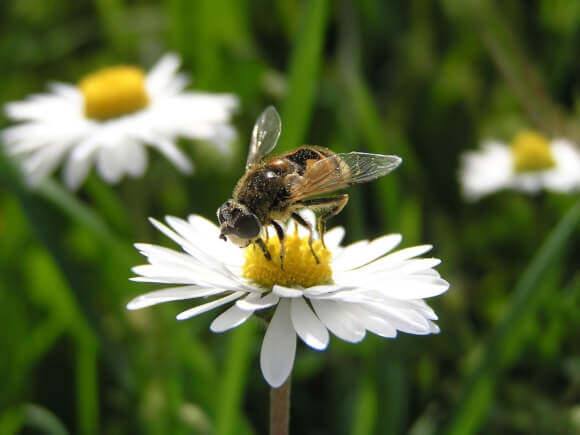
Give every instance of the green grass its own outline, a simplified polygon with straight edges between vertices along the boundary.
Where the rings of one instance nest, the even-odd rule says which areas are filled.
[[[257,320],[226,334],[214,335],[207,329],[215,313],[184,322],[174,321],[175,314],[191,306],[187,301],[130,313],[124,307],[132,297],[156,287],[129,281],[132,266],[145,262],[131,245],[136,242],[171,244],[150,226],[147,216],[202,214],[211,219],[242,173],[253,121],[268,104],[275,104],[283,118],[280,152],[304,143],[323,145],[341,152],[357,150],[403,156],[403,166],[383,180],[352,190],[349,205],[329,226],[344,225],[348,242],[392,232],[403,233],[405,246],[431,242],[434,256],[444,260],[438,270],[451,284],[450,292],[430,302],[440,317],[441,335],[423,337],[400,334],[396,341],[369,337],[358,346],[334,339],[324,354],[299,346],[293,379],[292,433],[368,434],[577,433],[580,374],[580,278],[580,207],[577,196],[551,193],[530,196],[504,191],[472,204],[462,201],[457,177],[460,154],[489,137],[508,140],[524,127],[580,140],[577,83],[580,12],[576,0],[500,2],[448,0],[443,2],[366,0],[358,2],[201,0],[56,2],[6,0],[0,15],[0,104],[44,91],[49,81],[76,82],[83,74],[117,62],[150,66],[167,50],[177,51],[184,59],[183,71],[193,76],[193,89],[239,94],[242,105],[233,121],[240,134],[233,159],[222,160],[205,147],[182,140],[179,145],[196,163],[196,174],[185,178],[152,150],[146,177],[110,186],[93,173],[77,193],[66,190],[58,173],[34,192],[24,186],[12,159],[0,153],[0,374],[0,433],[95,434],[258,434],[267,432],[269,390],[260,373],[258,355],[264,328]]]

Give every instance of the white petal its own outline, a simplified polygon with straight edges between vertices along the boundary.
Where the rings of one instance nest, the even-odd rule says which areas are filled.
[[[236,304],[241,310],[255,312],[253,311],[265,309],[275,305],[279,302],[280,298],[279,296],[271,292],[269,292],[262,296],[257,293],[253,293],[249,294],[246,298],[236,301]]]
[[[231,243],[225,242],[219,239],[219,230],[215,223],[197,215],[192,215],[188,217],[188,225],[181,224],[176,228],[184,237],[200,246],[202,246],[206,255],[216,260],[229,265],[240,267],[244,262],[244,250]]]
[[[384,268],[393,267],[399,264],[408,259],[419,256],[432,249],[432,245],[419,245],[417,246],[411,247],[399,250],[388,255],[373,262],[373,266],[376,266],[376,268]]]
[[[344,270],[349,268],[347,263],[353,259],[355,259],[363,253],[365,248],[368,246],[368,240],[361,240],[356,242],[341,249],[339,254],[332,258],[332,264],[333,270]],[[341,268],[341,262],[343,265]]]
[[[197,281],[190,279],[186,279],[181,277],[175,278],[171,276],[155,276],[153,277],[131,277],[129,281],[138,282],[148,283],[167,284],[173,284],[194,285],[201,285]]]
[[[174,77],[180,65],[181,61],[180,57],[174,53],[167,53],[154,65],[148,73],[146,79],[146,86],[148,93],[154,96],[158,96],[164,93]]]
[[[219,228],[214,222],[207,219],[201,216],[197,215],[188,215],[188,221],[192,228],[197,234],[201,235],[210,233],[209,234],[212,240],[219,235]]]
[[[68,149],[68,144],[57,144],[55,145],[50,145],[35,152],[24,160],[22,165],[27,177],[26,179],[29,184],[34,187],[38,186],[56,167],[60,162]]]
[[[172,141],[164,139],[157,139],[151,144],[156,148],[176,166],[181,171],[186,174],[191,174],[193,171],[193,165],[189,159]]]
[[[387,320],[377,316],[368,316],[361,320],[361,322],[368,331],[382,337],[389,338],[393,338],[397,336],[397,331],[395,327],[389,322]]]
[[[304,292],[303,290],[296,289],[278,285],[274,285],[272,289],[272,292],[277,295],[283,298],[298,298],[303,296]]]
[[[167,103],[180,109],[171,114],[175,117],[183,116],[178,120],[190,119],[188,125],[192,126],[192,132],[202,127],[201,135],[207,135],[210,129],[223,126],[230,120],[232,113],[237,107],[239,103],[239,99],[235,95],[229,94],[220,94],[197,92],[184,92],[166,100]]]
[[[553,191],[562,192],[570,192],[580,190],[580,152],[577,145],[565,139],[554,139],[550,145],[556,165],[554,169],[547,171],[544,176],[544,180],[545,188]]]
[[[342,285],[337,284],[335,285],[322,285],[314,286],[304,289],[303,295],[308,298],[315,298],[332,293],[338,291],[345,290],[349,288]]]
[[[353,305],[350,310],[357,314],[357,317],[362,325],[370,332],[371,332],[382,337],[391,338],[395,337],[397,334],[396,328],[385,318],[372,312],[365,310],[363,306]]]
[[[236,327],[240,325],[246,321],[252,315],[252,311],[244,311],[240,309],[235,305],[233,305],[213,320],[210,326],[210,331],[217,333],[223,332]]]
[[[440,295],[449,289],[449,283],[439,277],[422,274],[411,275],[397,274],[396,272],[390,273],[388,271],[383,274],[375,273],[365,273],[345,272],[341,274],[336,274],[335,281],[341,284],[344,289],[350,289],[350,291],[339,291],[325,295],[321,294],[320,299],[325,297],[350,301],[357,298],[362,294],[372,294],[374,298],[384,296],[401,300],[411,300],[429,298]]]
[[[92,132],[88,134],[87,133],[87,137],[76,145],[74,149],[71,153],[71,159],[76,161],[81,160],[87,159],[94,155],[100,147],[100,139],[101,135],[96,132]]]
[[[508,187],[513,180],[513,158],[510,149],[504,144],[497,142],[490,141],[483,144],[480,151],[472,151],[464,153],[461,157],[460,179],[464,196],[469,200],[476,200],[483,196],[504,188]]]
[[[115,184],[119,182],[122,176],[122,166],[124,162],[118,160],[118,155],[119,153],[115,146],[110,147],[101,147],[97,152],[97,168],[99,173],[104,180],[111,184]]]
[[[422,314],[426,319],[431,320],[438,320],[438,316],[437,315],[434,311],[425,301],[421,300],[418,300],[414,301],[405,301],[405,303],[409,304],[413,304],[415,310],[416,310]]]
[[[438,334],[440,333],[440,329],[438,325],[433,322],[429,320],[428,321],[430,328],[430,333],[434,334]]]
[[[282,299],[279,304],[269,325],[263,340],[260,355],[260,364],[263,375],[268,384],[274,388],[278,388],[284,383],[291,373],[294,361],[296,349],[296,334],[292,326],[290,315],[290,301],[286,299]]]
[[[183,236],[181,244],[184,251],[198,264],[204,267],[223,278],[227,278],[231,282],[242,283],[241,279],[239,275],[235,275],[230,268],[226,266],[225,261],[233,257],[231,255],[213,256],[212,249],[205,249],[204,246],[211,246],[210,243],[214,245],[224,243],[216,238],[203,245],[199,243],[201,238],[191,237],[191,228],[189,224],[182,220],[168,216],[166,219],[169,224]],[[232,246],[226,249],[234,249]]]
[[[365,336],[365,328],[361,326],[360,322],[339,303],[331,300],[323,300],[311,299],[310,301],[318,317],[333,334],[342,340],[353,343],[357,343],[363,340]]]
[[[442,279],[410,279],[393,280],[388,281],[388,287],[383,289],[383,292],[390,297],[405,300],[410,300],[428,298],[434,297],[446,292],[449,288],[449,283]]]
[[[180,233],[178,234],[163,224],[150,217],[150,222],[163,233],[180,245],[189,255],[191,261],[200,266],[203,266],[213,273],[215,277],[220,276],[225,279],[227,279],[232,283],[239,283],[239,277],[235,276],[226,266],[220,258],[216,258],[208,255],[206,250],[199,246],[195,237],[191,240],[188,239],[190,226],[187,222],[181,219],[170,216],[166,216],[166,221],[175,229]]]
[[[177,73],[171,78],[170,82],[166,86],[163,92],[163,97],[168,98],[166,97],[178,95],[190,84],[190,79],[188,75],[181,73]]]
[[[328,231],[324,235],[324,241],[328,249],[333,253],[338,247],[343,238],[344,238],[345,232],[344,228],[340,227],[335,227]]]
[[[192,267],[196,270],[200,265],[199,261],[195,258],[185,253],[176,251],[172,249],[161,246],[142,243],[135,243],[135,247],[139,250],[140,253],[148,258],[151,265],[167,265],[182,266],[186,268]]]
[[[127,305],[127,309],[132,310],[140,309],[161,303],[173,301],[184,300],[201,297],[211,296],[225,292],[224,289],[216,288],[203,288],[191,285],[189,286],[184,286],[168,288],[147,293],[139,296],[130,301]]]
[[[203,313],[233,301],[239,298],[245,294],[245,292],[238,291],[233,293],[232,294],[205,304],[200,305],[185,311],[177,315],[176,318],[178,320],[185,320]]]
[[[240,279],[227,270],[224,270],[224,266],[211,261],[206,258],[202,261],[194,256],[179,252],[159,246],[142,244],[136,244],[142,254],[146,255],[150,264],[137,266],[132,269],[134,273],[147,278],[172,278],[176,280],[175,282],[188,283],[209,287],[221,287],[227,289],[234,287],[249,287],[240,283]]]
[[[221,153],[226,156],[232,156],[232,149],[231,144],[237,139],[237,131],[229,125],[220,125],[218,126],[214,126],[212,133],[207,137],[205,139],[215,145],[215,148]],[[204,139],[201,134],[198,134],[201,129],[201,125],[200,128],[195,129],[191,128],[190,131],[182,131],[183,136],[193,139]],[[190,127],[194,127],[191,124]]]
[[[174,241],[178,244],[182,246],[187,245],[188,241],[170,229],[165,225],[159,221],[154,218],[149,218],[149,221],[161,232]],[[166,216],[166,221],[169,217],[171,216]],[[178,217],[173,219],[179,219]]]
[[[89,174],[93,161],[92,163],[91,155],[81,159],[77,159],[73,158],[74,152],[69,157],[65,166],[63,176],[64,176],[64,180],[67,185],[71,190],[77,190]]]
[[[70,148],[83,137],[89,133],[83,124],[75,122],[71,120],[66,119],[53,122],[29,122],[6,128],[0,132],[0,139],[6,146],[7,153],[11,155],[26,154],[40,149],[41,148],[61,144],[65,144]]]
[[[136,142],[129,142],[123,145],[128,149],[126,151],[127,157],[125,160],[125,171],[130,175],[135,178],[140,177],[143,175],[147,167],[147,153],[144,146]]]
[[[340,270],[347,270],[360,267],[384,255],[390,251],[400,243],[402,239],[401,234],[391,234],[376,239],[370,242],[362,241],[349,246],[345,247],[340,256],[333,263],[333,268]]]
[[[312,311],[303,298],[296,298],[291,300],[291,317],[294,328],[299,337],[310,347],[317,350],[324,350],[328,346],[329,338],[328,330],[316,316]]]
[[[403,332],[420,335],[429,334],[431,331],[431,325],[427,319],[416,311],[411,309],[405,310],[399,308],[395,308],[384,305],[380,307],[367,305],[367,308],[372,310],[377,313],[388,321],[397,329]]]
[[[5,112],[8,118],[19,121],[30,121],[44,123],[58,122],[64,119],[74,121],[78,119],[82,114],[82,95],[77,90],[77,95],[63,97],[62,95],[46,94],[41,94],[31,95],[24,101],[8,103],[4,105]]]
[[[54,93],[67,99],[76,101],[78,99],[82,98],[78,88],[72,85],[66,83],[58,82],[52,82],[48,84],[48,88]]]
[[[441,260],[437,258],[416,258],[412,259],[406,260],[404,262],[400,263],[388,261],[385,263],[373,262],[360,268],[359,270],[366,273],[371,272],[375,272],[379,274],[382,272],[391,273],[394,269],[398,275],[403,275],[401,274],[409,275],[428,270],[440,264]]]

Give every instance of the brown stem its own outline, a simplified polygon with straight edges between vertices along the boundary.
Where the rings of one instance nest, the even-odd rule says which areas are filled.
[[[271,388],[270,395],[270,435],[288,435],[289,431],[290,409],[291,376],[289,376],[287,380],[278,388]]]

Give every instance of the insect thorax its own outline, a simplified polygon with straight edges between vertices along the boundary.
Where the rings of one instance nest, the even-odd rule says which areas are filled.
[[[234,191],[234,200],[238,201],[246,206],[248,210],[255,214],[263,225],[268,224],[273,211],[275,213],[286,206],[289,198],[289,194],[285,184],[286,171],[279,173],[265,166],[252,171],[248,171],[239,181]]]

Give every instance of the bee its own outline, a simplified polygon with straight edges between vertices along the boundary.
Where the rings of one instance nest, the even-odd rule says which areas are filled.
[[[284,255],[284,231],[281,223],[291,218],[309,231],[309,246],[315,261],[320,262],[313,248],[313,226],[298,213],[298,209],[309,208],[317,214],[317,230],[322,243],[327,220],[340,212],[348,202],[348,194],[311,198],[357,184],[366,182],[382,177],[397,168],[403,160],[397,156],[354,152],[337,154],[326,148],[315,146],[305,145],[278,156],[266,157],[275,147],[281,132],[281,119],[274,106],[268,106],[260,116],[254,126],[244,174],[236,184],[232,198],[223,203],[217,211],[221,239],[230,241],[242,248],[254,243],[259,246],[268,261],[272,258],[262,238],[263,233],[267,234],[267,226],[273,226],[280,241],[280,257],[282,270]]]

